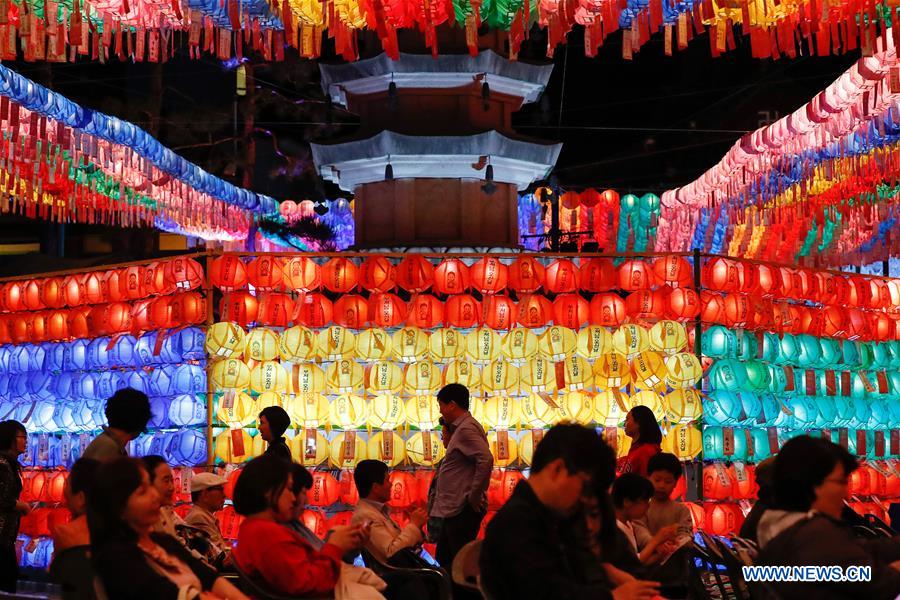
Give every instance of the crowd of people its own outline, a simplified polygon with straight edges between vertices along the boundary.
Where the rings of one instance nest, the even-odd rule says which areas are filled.
[[[212,472],[194,473],[190,485],[192,506],[183,520],[172,508],[176,485],[171,467],[161,456],[128,457],[127,444],[144,431],[151,416],[148,397],[134,390],[120,390],[106,402],[108,425],[72,466],[63,495],[73,518],[52,530],[55,555],[50,570],[68,598],[241,600],[249,597],[246,585],[287,597],[419,600],[439,597],[441,588],[427,569],[451,569],[455,557],[476,538],[486,514],[488,485],[494,463],[483,427],[469,413],[469,392],[464,386],[449,383],[438,394],[445,454],[429,490],[427,506],[413,509],[402,527],[387,508],[391,487],[389,466],[377,460],[362,460],[352,473],[360,498],[349,524],[335,526],[322,538],[301,521],[314,477],[302,466],[293,462],[283,436],[291,421],[284,409],[269,406],[259,415],[260,433],[268,443],[266,453],[244,465],[231,497],[236,512],[243,517],[235,543],[223,538],[215,514],[224,508],[226,479]],[[661,450],[661,433],[650,410],[639,406],[628,412],[624,432],[633,439],[629,454],[617,462],[614,451],[594,429],[564,422],[548,430],[535,449],[530,472],[488,524],[480,552],[477,586],[453,584],[454,600],[485,597],[492,600],[611,598],[618,600],[691,597],[689,578],[693,530],[690,510],[671,496],[684,472],[678,458]],[[759,589],[775,598],[896,598],[900,592],[900,542],[897,538],[863,539],[857,536],[845,511],[848,477],[859,465],[844,449],[823,439],[799,436],[786,443],[776,458],[760,466],[760,496],[741,533],[759,544],[758,564],[871,566],[871,582],[770,583]],[[0,421],[0,591],[15,592],[18,575],[15,544],[20,518],[33,508],[20,499],[22,487],[18,457],[26,451],[27,433],[21,422]],[[424,542],[436,542],[437,568],[420,554]],[[374,571],[353,564],[360,554]]]

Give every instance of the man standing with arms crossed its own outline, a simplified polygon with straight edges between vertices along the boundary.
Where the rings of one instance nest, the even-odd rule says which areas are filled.
[[[452,383],[443,387],[437,394],[441,417],[453,428],[453,434],[439,469],[434,505],[430,516],[443,519],[443,526],[437,542],[437,560],[449,573],[452,569],[453,560],[461,548],[476,538],[487,507],[487,494],[493,463],[493,459],[484,429],[469,412],[469,390],[461,384]],[[465,588],[454,585],[453,595],[455,600],[480,597]]]

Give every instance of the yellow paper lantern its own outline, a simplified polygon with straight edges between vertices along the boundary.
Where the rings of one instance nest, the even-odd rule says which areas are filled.
[[[484,427],[485,419],[485,408],[486,400],[480,396],[471,396],[470,401],[469,412],[476,421]]]
[[[227,427],[236,429],[249,426],[256,420],[257,414],[255,411],[255,401],[251,396],[243,392],[218,395],[216,414],[217,419]],[[225,396],[229,397],[227,403]],[[230,407],[225,405],[230,403]]]
[[[405,403],[403,399],[393,394],[382,394],[373,398],[370,403],[367,420],[367,424],[372,428],[389,430],[397,428],[403,425],[407,420],[406,416]]]
[[[386,431],[373,434],[367,443],[367,454],[368,458],[385,462],[391,469],[401,464],[406,457],[406,450],[404,441],[397,433]]]
[[[495,331],[487,327],[483,327],[470,332],[466,337],[466,356],[475,363],[480,365],[487,364],[497,359],[501,353],[501,344],[502,340],[499,334]]]
[[[321,368],[315,364],[311,363],[292,363],[287,373],[286,392],[293,395],[314,394],[324,392],[325,388],[325,375]]]
[[[258,415],[262,410],[271,406],[278,406],[286,410],[293,421],[293,416],[286,403],[286,398],[279,393],[270,391],[261,394],[254,399],[252,411],[252,422],[253,426],[258,427]]]
[[[456,360],[449,363],[444,367],[443,376],[444,384],[457,383],[466,386],[469,390],[471,396],[481,392],[481,373],[480,369],[467,360]]]
[[[518,392],[519,371],[516,366],[504,360],[495,360],[485,367],[482,372],[482,388],[486,394],[514,395]]]
[[[244,362],[236,358],[229,358],[214,363],[210,372],[210,379],[214,387],[219,390],[239,390],[247,388],[250,383],[250,370]]]
[[[400,393],[403,386],[404,379],[403,374],[399,366],[393,362],[381,361],[377,361],[366,368],[365,382],[366,386],[366,390],[369,394],[376,395],[387,393],[395,394]]]
[[[342,394],[333,400],[330,404],[329,418],[332,425],[337,428],[344,429],[357,429],[362,427],[366,421],[368,407],[364,399],[358,395],[350,394]]]
[[[316,355],[320,358],[327,361],[332,361],[351,357],[354,353],[356,346],[356,338],[352,331],[343,327],[337,326],[332,326],[320,331],[316,337]]]
[[[331,466],[338,469],[353,469],[358,463],[358,462],[367,458],[367,446],[361,437],[352,432],[345,432],[337,435],[330,443],[330,453],[329,457]]]
[[[633,394],[629,399],[629,403],[631,408],[638,406],[646,406],[652,411],[657,421],[661,421],[665,415],[665,410],[661,396],[653,390],[645,390]]]
[[[613,334],[613,347],[614,351],[625,356],[629,361],[640,353],[649,349],[649,332],[644,328],[635,324],[626,324],[619,327]]]
[[[328,440],[320,433],[311,429],[300,431],[294,438],[290,438],[288,443],[291,450],[292,458],[297,462],[308,468],[316,467],[324,463],[328,460],[330,452],[330,446]]]
[[[560,397],[559,402],[561,419],[578,423],[584,425],[588,425],[593,422],[595,413],[595,401],[593,395],[589,393],[580,391],[572,391]]]
[[[551,396],[549,401],[539,394],[532,394],[522,399],[520,409],[523,422],[525,426],[532,428],[542,428],[551,426],[559,422],[561,418],[558,401]]]
[[[245,345],[245,332],[238,324],[230,322],[219,322],[212,325],[207,332],[205,344],[206,353],[212,359],[241,358]]]
[[[371,328],[362,331],[357,337],[356,342],[356,356],[362,360],[367,361],[387,360],[391,357],[392,349],[392,340],[390,335],[385,330],[378,328]]]
[[[294,326],[283,331],[280,337],[279,344],[279,353],[282,360],[288,362],[299,362],[312,360],[315,355],[316,340],[315,335],[310,329],[302,326]]]
[[[646,350],[637,354],[631,361],[632,375],[632,379],[635,385],[641,389],[646,390],[653,390],[659,392],[665,392],[665,378],[667,374],[666,366],[662,355],[658,352],[650,350]]]
[[[555,369],[555,365],[543,357],[539,356],[523,364],[520,369],[520,387],[524,393],[555,392],[557,388],[557,383]]]
[[[629,398],[624,393],[617,389],[602,391],[595,395],[594,400],[595,413],[594,420],[601,426],[616,426],[624,422],[626,416],[630,406]]]
[[[270,361],[276,359],[279,354],[279,335],[271,329],[264,327],[260,327],[251,330],[246,338],[245,353],[245,359],[257,361]]]
[[[564,364],[565,389],[570,390],[581,390],[590,387],[593,382],[593,371],[591,365],[583,358],[579,356],[573,355],[566,358]],[[561,384],[558,380],[557,385]]]
[[[393,349],[392,348],[393,355],[396,359],[402,362],[414,362],[425,359],[428,353],[429,345],[429,337],[426,331],[414,327],[405,327],[395,332],[392,337]]]
[[[683,324],[672,320],[664,320],[658,322],[652,326],[649,332],[649,342],[651,349],[662,352],[669,355],[679,352],[686,347],[688,339],[687,332]]]
[[[335,361],[328,366],[325,373],[326,389],[329,393],[336,394],[349,394],[364,388],[365,372],[363,366],[350,359],[345,359]]]
[[[702,449],[703,444],[701,431],[695,426],[688,424],[679,424],[669,430],[669,431],[663,438],[661,446],[663,452],[668,452],[673,454],[681,460],[690,460],[699,455]]]
[[[559,326],[551,326],[539,337],[538,348],[540,353],[549,359],[554,362],[559,362],[574,354],[577,338],[575,332],[568,328]]]
[[[435,396],[427,395],[421,395],[409,399],[406,404],[406,414],[408,423],[421,429],[434,429],[439,425],[440,414],[438,402]]]
[[[668,419],[673,422],[687,422],[692,421],[700,417],[703,411],[700,393],[696,389],[691,388],[677,389],[663,397],[663,403],[666,409],[666,414]]]
[[[504,431],[500,432],[493,431],[488,433],[488,441],[494,460],[494,466],[502,468],[507,467],[515,462],[518,458],[518,446],[516,441],[508,432]],[[504,443],[500,444],[499,438],[505,438]]]
[[[601,390],[620,389],[631,383],[632,377],[631,368],[625,356],[617,352],[611,352],[597,359],[593,365],[594,381],[595,386]]]
[[[326,396],[316,393],[309,393],[298,395],[289,395],[284,397],[284,408],[291,416],[293,421],[298,424],[301,428],[316,428],[323,425],[329,420],[330,414],[330,405]]]
[[[575,352],[579,356],[592,361],[596,360],[603,355],[612,351],[612,335],[605,327],[597,326],[589,326],[579,331],[577,336]]]
[[[454,328],[439,328],[432,333],[429,339],[429,354],[432,360],[436,362],[443,363],[463,357],[466,347],[466,336],[461,332]]]
[[[246,430],[242,429],[226,429],[216,436],[214,445],[216,458],[227,464],[237,464],[242,463],[252,458],[252,438]]]
[[[253,391],[260,393],[271,391],[280,392],[284,392],[287,388],[287,374],[284,368],[278,361],[262,361],[251,370],[250,379],[250,386]]]
[[[262,436],[258,434],[252,437],[251,450],[251,458],[255,458],[261,456],[266,451],[268,444],[262,437]]]
[[[501,350],[504,356],[515,364],[520,365],[525,363],[532,359],[537,355],[538,349],[538,337],[530,329],[522,327],[516,327],[504,335],[501,344]]]
[[[703,369],[699,359],[692,353],[680,352],[665,359],[666,372],[665,383],[670,387],[674,389],[684,389],[693,387],[701,378],[703,373]]]
[[[535,439],[534,431],[530,430],[524,432],[520,438],[518,444],[518,454],[521,462],[528,466],[532,465],[534,451],[543,435],[544,432],[540,430],[537,432],[540,434],[539,439]]]
[[[442,378],[440,369],[433,363],[429,360],[422,360],[415,363],[407,365],[404,380],[404,388],[406,393],[410,395],[433,395],[438,391],[442,384]]]
[[[483,404],[483,423],[492,429],[511,429],[518,425],[520,421],[519,407],[521,402],[518,399],[501,396],[494,396],[487,398]]]
[[[441,437],[439,433],[434,431],[428,431],[414,433],[406,442],[406,453],[408,458],[414,463],[421,466],[430,467],[436,466],[444,456],[445,450],[441,441]]]
[[[615,428],[613,433],[608,430],[604,430],[602,434],[607,442],[608,443],[615,448],[617,458],[621,458],[626,457],[630,449],[632,441],[631,438],[626,435],[623,428]],[[611,440],[607,436],[608,431],[612,438]]]

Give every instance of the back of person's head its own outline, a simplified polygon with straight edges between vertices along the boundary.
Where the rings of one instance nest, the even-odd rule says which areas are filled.
[[[776,507],[781,510],[806,512],[810,510],[816,498],[816,490],[834,470],[839,464],[843,466],[845,476],[849,476],[858,466],[856,459],[845,449],[825,439],[807,436],[798,436],[786,442],[775,458],[773,474],[773,484]]]
[[[149,475],[151,483],[154,483],[157,474],[156,473],[157,467],[162,464],[168,464],[165,458],[159,455],[147,455],[141,458],[141,459]]]
[[[303,490],[310,490],[313,485],[313,478],[309,471],[302,465],[297,463],[291,463],[292,483],[292,490],[295,495],[297,495]]]
[[[639,436],[638,441],[641,443],[656,444],[660,444],[662,440],[662,433],[655,416],[649,407],[642,405],[634,406],[629,412],[638,426]]]
[[[532,462],[532,473],[538,473],[555,460],[561,459],[569,474],[586,473],[592,474],[595,488],[607,491],[615,475],[615,455],[612,450],[597,434],[594,430],[577,424],[566,423],[554,426],[546,433],[534,451]]]
[[[612,485],[612,497],[615,508],[623,508],[626,500],[633,502],[649,500],[653,495],[654,490],[653,485],[647,478],[635,473],[624,473],[615,480]]]
[[[468,411],[470,404],[470,397],[468,388],[462,384],[456,383],[451,383],[444,386],[437,394],[437,398],[440,403],[453,403],[460,407],[463,411]]]
[[[71,494],[88,493],[92,487],[96,477],[96,473],[101,463],[97,460],[86,458],[79,458],[71,467],[67,480]]]
[[[145,468],[143,462],[136,458],[122,457],[101,464],[97,467],[87,504],[87,518],[94,558],[98,557],[98,550],[109,542],[136,542],[138,535],[126,522],[123,517],[130,497],[142,484]]]
[[[109,427],[117,429],[136,436],[144,431],[152,416],[149,400],[145,393],[131,388],[125,388],[117,391],[106,401],[105,413]]]
[[[23,424],[15,420],[5,420],[0,423],[0,451],[9,451],[16,448],[16,439],[18,435],[26,433],[26,430]]]
[[[247,516],[262,512],[270,508],[274,508],[278,498],[291,478],[292,464],[276,456],[264,455],[250,461],[242,470],[234,489],[233,496],[233,503],[235,511],[240,515]]]
[[[773,488],[773,484],[775,457],[770,457],[757,464],[755,472],[755,477],[758,487],[757,500],[771,501],[774,495]]]
[[[359,462],[354,471],[353,476],[360,498],[365,498],[369,496],[374,485],[383,483],[385,478],[389,471],[388,465],[381,461],[369,459]]]
[[[683,475],[683,471],[681,463],[676,456],[670,453],[661,453],[656,454],[649,459],[647,469],[648,476],[659,471],[669,473],[674,477],[676,481]]]
[[[282,437],[290,425],[291,421],[290,417],[283,407],[273,405],[265,408],[260,412],[260,417],[265,417],[268,422],[270,431],[275,439]]]

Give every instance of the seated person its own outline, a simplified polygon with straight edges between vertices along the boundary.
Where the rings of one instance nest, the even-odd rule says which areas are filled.
[[[871,568],[871,580],[863,582],[771,582],[767,584],[777,597],[785,599],[836,598],[894,598],[900,596],[900,572],[896,567],[900,558],[900,537],[869,539],[857,537],[851,525],[841,519],[841,514],[848,491],[848,477],[858,466],[856,460],[842,447],[820,438],[800,436],[787,441],[775,458],[772,476],[774,507],[762,514],[757,533],[761,549],[755,564],[774,566],[866,566]]]
[[[291,463],[273,455],[264,455],[251,461],[244,467],[235,487],[233,498],[235,512],[246,517],[240,526],[233,558],[238,567],[249,576],[262,580],[267,587],[277,594],[300,596],[320,596],[333,594],[341,575],[341,557],[346,553],[360,548],[365,541],[365,531],[359,526],[335,527],[320,551],[315,550],[304,538],[284,525],[292,521],[296,499],[293,489]]]
[[[66,504],[72,516],[72,521],[53,527],[51,533],[53,540],[55,554],[72,547],[90,545],[90,539],[86,516],[87,508],[87,492],[93,482],[96,471],[100,464],[97,460],[81,458],[74,463],[66,480],[63,492]]]
[[[574,548],[571,517],[578,511],[584,488],[590,489],[594,479],[606,479],[601,488],[607,488],[614,475],[615,459],[613,452],[600,438],[594,430],[575,424],[560,424],[550,429],[535,449],[530,478],[518,483],[511,497],[488,525],[480,556],[481,585],[491,600],[603,598],[631,598],[650,599],[657,593],[657,586],[650,582],[632,580],[616,587],[613,583],[598,578],[602,572],[587,573],[579,559],[581,548]]]
[[[648,479],[635,473],[625,473],[615,480],[612,487],[612,494],[617,526],[628,542],[627,547],[642,563],[647,565],[657,563],[670,554],[665,544],[676,537],[677,525],[669,525],[660,529],[639,552],[634,530],[634,522],[645,517],[649,508],[650,500],[654,493],[654,486]]]
[[[295,502],[291,519],[286,525],[299,534],[317,551],[321,551],[325,543],[317,534],[306,526],[302,519],[303,514],[308,503],[308,493],[313,485],[313,477],[305,467],[297,463],[293,463],[291,468],[292,474],[292,490],[295,496]]]
[[[364,547],[380,562],[386,565],[392,556],[402,549],[413,549],[419,546],[424,540],[422,529],[427,520],[427,514],[420,508],[416,508],[410,515],[410,521],[403,529],[392,520],[387,503],[391,497],[391,485],[388,466],[383,462],[375,460],[362,460],[356,467],[353,474],[360,499],[351,521],[354,525],[369,526],[369,538]]]
[[[225,478],[213,473],[203,472],[193,476],[191,482],[191,495],[193,506],[184,519],[185,524],[201,531],[208,537],[210,547],[206,555],[211,559],[211,563],[225,566],[229,559],[231,545],[223,538],[215,513],[224,508],[225,496],[224,485],[228,482]]]
[[[142,459],[150,477],[150,482],[158,491],[161,503],[161,515],[154,530],[178,538],[177,527],[184,524],[183,520],[174,510],[174,501],[175,487],[174,476],[171,468],[164,457],[157,455],[146,455]]]
[[[118,600],[170,600],[212,599],[247,600],[245,595],[203,562],[195,559],[179,542],[170,536],[153,531],[160,517],[161,500],[158,491],[150,482],[149,474],[140,460],[123,457],[102,464],[97,470],[94,484],[88,497],[87,517],[91,540],[91,555],[94,568],[102,583],[107,597]]]

